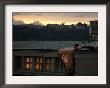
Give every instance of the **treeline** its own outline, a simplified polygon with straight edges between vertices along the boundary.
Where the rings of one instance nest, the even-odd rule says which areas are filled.
[[[90,39],[89,30],[88,28],[84,29],[66,28],[59,29],[53,28],[48,28],[47,26],[43,27],[32,26],[28,25],[30,26],[25,25],[27,26],[23,25],[13,25],[13,40],[16,41],[67,41],[65,40],[74,41],[83,41],[88,40]]]

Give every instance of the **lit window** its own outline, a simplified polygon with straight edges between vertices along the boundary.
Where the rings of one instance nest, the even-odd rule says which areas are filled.
[[[30,60],[30,58],[26,58],[26,62],[29,62]]]
[[[35,61],[36,59],[35,68],[37,72],[42,71],[43,67],[42,69],[43,65],[43,58],[41,57],[36,57]]]
[[[29,64],[26,64],[26,68],[29,68],[30,67]]]
[[[28,64],[27,62],[26,67],[27,69],[31,69],[32,68],[32,64]]]
[[[40,58],[40,63],[42,63],[42,58]]]
[[[46,67],[47,70],[51,69],[50,68],[49,64],[47,64]]]
[[[36,64],[36,69],[39,70],[39,64]]]
[[[32,57],[25,57],[25,69],[30,70],[32,69]]]

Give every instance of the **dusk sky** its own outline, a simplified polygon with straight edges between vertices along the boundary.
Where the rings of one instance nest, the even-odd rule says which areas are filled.
[[[41,24],[45,25],[48,24],[61,24],[63,21],[64,23],[69,25],[70,24],[75,24],[79,22],[80,22],[84,23],[89,24],[89,21],[96,20],[98,20],[98,13],[96,12],[33,12],[35,13],[31,12],[13,12],[13,24],[24,24],[22,23],[26,24],[35,23],[37,22],[38,24],[38,20]]]

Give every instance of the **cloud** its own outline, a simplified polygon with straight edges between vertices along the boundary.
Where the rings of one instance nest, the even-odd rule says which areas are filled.
[[[44,14],[37,12],[13,12],[13,16],[18,15],[24,15],[29,16],[27,15],[31,16],[29,15],[33,16],[31,15],[38,16],[42,16]]]
[[[35,21],[31,24],[36,25],[44,25],[42,23],[38,21]]]
[[[74,13],[70,12],[72,13],[67,14],[69,13],[65,13],[61,16],[73,17],[80,18],[91,18],[93,17],[97,18],[98,17],[98,13],[96,12],[72,12]]]
[[[71,17],[76,17],[83,18],[87,17],[85,18],[96,17],[97,19],[98,15],[98,12],[13,12],[13,16],[18,15],[20,15],[29,16],[27,15],[31,16],[29,15],[33,16],[31,15],[36,16],[58,16]]]
[[[13,20],[13,24],[15,25],[19,25],[24,24],[24,22],[20,20],[15,21],[17,20]]]
[[[98,12],[13,12],[13,18],[14,20],[18,20],[16,23],[16,21],[13,23],[18,24],[22,24],[26,23],[27,24],[31,24],[29,23],[36,25],[41,25],[51,23],[59,23],[63,22],[70,23],[83,22],[87,23],[91,20],[97,20],[98,18]]]

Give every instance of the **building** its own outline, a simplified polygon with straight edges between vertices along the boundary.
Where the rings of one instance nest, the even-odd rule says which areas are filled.
[[[68,47],[72,47],[74,43],[74,41],[13,41],[13,75],[18,76],[32,76],[47,75],[58,76],[62,76],[67,75],[64,72],[64,67],[62,61],[59,57],[58,54],[58,50],[62,48]],[[75,75],[97,75],[98,73],[98,56],[97,51],[95,51],[85,48],[83,48],[76,52],[75,56],[76,60]]]
[[[96,21],[89,21],[90,23],[90,30],[91,32],[90,31],[91,35],[91,40],[94,41],[98,41],[98,20],[94,20]]]
[[[98,30],[93,30],[91,33],[91,40],[94,41],[98,41]]]
[[[80,22],[76,24],[76,29],[78,30],[80,30],[83,29],[81,30],[88,29],[87,23],[86,25],[85,23],[83,24]]]
[[[60,28],[59,24],[47,24],[47,28],[52,29],[59,29]]]

